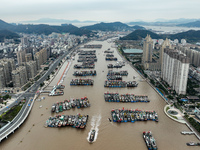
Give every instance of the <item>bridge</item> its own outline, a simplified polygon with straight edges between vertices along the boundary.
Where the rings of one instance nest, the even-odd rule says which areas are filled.
[[[9,136],[12,132],[13,134],[15,130],[20,127],[20,126],[25,120],[29,114],[32,107],[35,99],[31,98],[32,99],[27,100],[23,106],[21,110],[13,120],[3,127],[1,128],[0,133],[0,142],[4,139],[8,137],[8,134]]]

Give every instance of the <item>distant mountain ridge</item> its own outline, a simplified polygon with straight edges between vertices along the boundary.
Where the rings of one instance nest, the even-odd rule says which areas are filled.
[[[3,42],[5,38],[6,39],[15,39],[21,37],[19,35],[11,31],[4,29],[6,30],[0,30],[0,42]]]
[[[125,31],[129,30],[140,29],[146,29],[143,27],[139,26],[135,26],[133,27],[129,26],[126,24],[120,22],[116,22],[108,23],[100,22],[102,23],[93,24],[95,25],[85,26],[81,27],[81,28],[90,30],[94,30],[107,31],[120,31],[127,30]]]
[[[200,19],[199,21],[191,22],[183,24],[180,24],[176,26],[189,27],[200,27]]]
[[[65,26],[53,26],[44,24],[34,25],[29,24],[21,25],[23,24],[17,25],[12,25],[7,23],[2,20],[0,20],[0,29],[4,29],[9,30],[15,32],[28,33],[28,34],[32,33],[39,34],[45,34],[47,35],[53,33],[51,32],[62,33],[68,33],[76,35],[85,35],[89,36],[92,32],[88,30],[79,28],[70,24],[65,24]]]
[[[5,29],[9,29],[14,27],[14,26],[8,23],[7,23],[4,21],[0,19],[0,30]]]
[[[162,37],[160,36],[159,35],[148,30],[136,30],[126,36],[119,39],[122,40],[141,40],[147,36],[147,34],[151,36],[151,38],[156,39],[158,39]]]
[[[157,20],[153,22],[137,21],[133,21],[126,24],[131,25],[139,25],[154,26],[165,26],[176,25],[188,23],[193,22],[200,20],[200,19],[187,19],[183,18],[168,20],[164,19],[160,18],[162,19],[155,19]]]
[[[47,18],[40,18],[42,19],[35,20],[25,21],[21,21],[21,23],[43,23],[41,24],[48,23],[57,23],[64,24],[69,23],[67,24],[71,23],[69,24],[78,23],[96,23],[99,21],[89,21],[91,20],[86,21],[72,20],[59,19]]]
[[[185,40],[189,43],[198,42],[200,42],[200,31],[198,31],[190,30],[185,32],[174,34],[157,34],[148,30],[136,30],[124,37],[120,38],[120,40],[141,40],[141,39],[146,37],[147,35],[147,34],[151,36],[151,38],[156,39],[164,39],[168,38],[172,40],[177,39],[180,41],[182,40],[180,39],[187,39]]]

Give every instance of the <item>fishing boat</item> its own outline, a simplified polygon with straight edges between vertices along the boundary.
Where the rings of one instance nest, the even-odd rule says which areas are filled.
[[[92,131],[89,138],[89,142],[92,143],[93,143],[95,136],[96,131],[94,130],[92,130]]]
[[[154,138],[152,135],[151,131],[145,132],[144,130],[143,135],[143,137],[148,149],[149,150],[157,150],[158,149]]]
[[[200,146],[200,143],[193,142],[189,142],[185,144],[188,146]]]
[[[125,110],[124,108],[122,109],[112,109],[111,114],[113,121],[114,122],[132,122],[132,123],[136,121],[143,121],[152,120],[157,122],[158,121],[158,117],[157,115],[157,119],[153,119],[157,113],[154,110],[153,112],[147,111],[137,110],[139,109],[133,110],[127,110],[129,109]]]

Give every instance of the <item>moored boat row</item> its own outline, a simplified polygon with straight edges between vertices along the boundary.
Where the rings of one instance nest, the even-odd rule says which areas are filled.
[[[96,76],[97,72],[96,74],[96,70],[92,70],[88,71],[75,71],[73,75],[76,76]]]
[[[119,61],[115,64],[108,64],[107,67],[110,68],[123,68],[121,67],[125,66],[125,62],[121,61]]]
[[[156,143],[156,142],[153,136],[152,135],[151,131],[145,132],[144,130],[143,135],[143,137],[148,149],[149,150],[157,150],[158,149]]]
[[[115,51],[105,50],[104,53],[113,53]]]
[[[96,50],[93,50],[83,51],[84,50],[80,51],[78,55],[96,55]]]
[[[139,84],[135,81],[128,81],[127,83],[127,87],[137,87],[138,85]]]
[[[106,54],[106,57],[114,57],[114,55],[112,54]]]
[[[82,86],[93,85],[94,81],[95,80],[89,79],[72,79],[70,83],[71,86],[80,86],[81,85]]]
[[[126,87],[126,82],[125,81],[117,80],[106,80],[104,84],[104,87],[107,87],[112,88],[110,87],[114,88],[117,87],[121,88]]]
[[[77,99],[64,100],[64,102],[62,102],[54,103],[52,106],[51,112],[55,112],[58,113],[66,110],[70,110],[72,108],[76,108],[74,107],[81,108],[85,108],[90,107],[90,105],[89,101],[87,97],[83,97],[85,98]]]
[[[76,61],[81,62],[97,62],[97,58],[80,58]]]
[[[104,94],[104,98],[106,102],[150,102],[150,99],[149,101],[148,96],[144,95],[140,95],[128,94],[129,93],[125,94],[121,94],[121,95],[118,93],[111,93],[107,92],[105,93]]]
[[[122,80],[122,76],[118,75],[110,75],[106,77],[108,78],[106,79],[111,80]]]
[[[118,88],[133,87],[137,87],[138,83],[135,81],[129,81],[129,82],[118,80],[106,80],[104,84],[104,87],[114,88]]]
[[[75,64],[74,67],[76,69],[91,69],[95,68],[95,64],[86,64],[82,63],[84,64]]]
[[[48,127],[61,127],[70,126],[76,128],[84,129],[86,127],[87,121],[89,116],[88,115],[84,115],[79,114],[75,115],[58,115],[54,117],[49,117],[46,121],[45,126]]]
[[[130,110],[126,109],[128,110],[120,109],[113,109],[111,112],[111,117],[112,115],[113,122],[132,122],[134,123],[136,121],[143,121],[152,120],[158,122],[158,116],[156,112],[154,111],[144,111],[136,109],[137,110]]]
[[[117,71],[109,70],[107,76],[119,75],[122,76],[128,76],[128,71]]]
[[[91,58],[96,58],[96,55],[79,55],[79,58],[84,58],[82,59]]]
[[[110,68],[122,68],[122,65],[118,64],[113,64],[115,65],[111,64],[108,64],[107,67]]]
[[[115,57],[106,57],[105,60],[108,61],[116,61],[119,60]]]

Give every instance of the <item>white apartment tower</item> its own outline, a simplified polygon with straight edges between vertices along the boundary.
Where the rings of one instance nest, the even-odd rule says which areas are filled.
[[[189,67],[189,58],[184,55],[185,54],[180,53],[180,51],[172,49],[166,48],[164,50],[163,56],[162,71],[162,75],[161,73],[163,80],[164,80],[171,86],[173,90],[175,90],[177,94],[186,94],[187,83]]]

